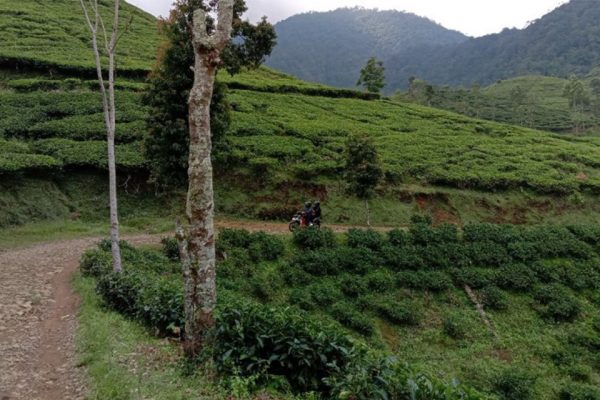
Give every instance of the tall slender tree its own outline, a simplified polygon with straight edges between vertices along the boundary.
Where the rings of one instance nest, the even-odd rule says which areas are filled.
[[[383,62],[379,61],[374,57],[371,57],[368,61],[364,67],[360,72],[360,76],[356,86],[363,86],[367,92],[374,93],[379,93],[385,86],[385,69],[383,65]]]
[[[116,118],[115,90],[116,50],[121,36],[119,32],[120,12],[120,0],[114,0],[113,22],[110,40],[100,10],[98,0],[88,0],[87,6],[84,0],[80,0],[86,23],[91,33],[92,45],[100,91],[102,96],[102,100],[104,119],[107,135],[107,147],[109,176],[110,232],[113,268],[117,272],[122,272],[122,266],[119,239],[119,228],[116,175],[115,146]],[[107,72],[108,80],[104,79],[102,58],[103,54],[99,44],[99,34],[103,43],[103,49],[108,60]],[[126,26],[123,33],[128,30]]]
[[[213,314],[217,299],[216,286],[213,181],[211,154],[211,127],[210,108],[216,74],[221,61],[221,54],[229,43],[231,36],[234,8],[234,0],[219,0],[217,6],[217,19],[214,29],[207,25],[208,12],[202,8],[197,8],[193,15],[192,42],[195,56],[194,71],[194,82],[189,99],[189,133],[190,139],[189,152],[187,212],[188,228],[178,223],[177,234],[181,256],[184,280],[185,337],[184,350],[189,358],[198,356],[204,344],[205,333],[214,326]]]

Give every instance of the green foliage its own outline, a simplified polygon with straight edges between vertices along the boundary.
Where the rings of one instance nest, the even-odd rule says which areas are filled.
[[[344,326],[353,330],[365,336],[371,336],[375,330],[373,321],[357,310],[353,304],[346,302],[338,302],[332,307],[330,312],[332,316]]]
[[[347,243],[349,247],[355,248],[364,247],[371,250],[376,251],[380,250],[384,244],[384,240],[381,234],[373,230],[364,230],[354,228],[347,231]]]
[[[345,169],[349,192],[363,199],[367,199],[372,196],[375,188],[384,174],[381,167],[377,151],[373,141],[370,137],[364,135],[362,136],[351,136],[348,140],[346,146],[346,164]]]
[[[385,86],[385,69],[383,65],[383,62],[379,61],[374,57],[373,57],[368,60],[366,64],[361,70],[359,79],[356,86],[363,86],[367,92],[374,93],[379,93]]]
[[[272,309],[240,301],[230,300],[222,304],[218,313],[214,338],[214,358],[217,369],[227,375],[237,370],[244,376],[251,376],[255,374],[284,376],[295,391],[304,392],[314,390],[328,391],[322,379],[328,378],[334,374],[338,368],[343,369],[347,363],[352,349],[352,343],[338,331],[309,320],[289,309]]]
[[[445,317],[442,322],[443,328],[444,333],[450,337],[454,339],[464,339],[467,333],[466,323],[467,325],[467,320],[462,314],[454,313]]]
[[[180,259],[180,255],[178,243],[176,238],[170,237],[166,237],[161,240],[163,254],[170,260],[174,261],[178,261]]]
[[[187,171],[189,147],[188,104],[189,94],[194,82],[194,73],[192,69],[195,58],[191,37],[192,15],[195,7],[214,7],[205,1],[193,2],[186,1],[176,4],[169,20],[165,21],[162,28],[167,40],[149,81],[149,89],[143,100],[152,110],[147,119],[147,125],[150,133],[146,141],[146,157],[149,159],[153,180],[163,187],[176,187],[187,182]],[[241,19],[241,15],[247,10],[244,1],[238,1],[234,11],[235,15],[231,43],[222,55],[225,69],[232,74],[240,72],[242,68],[258,68],[270,53],[275,43],[276,36],[273,27],[265,20],[255,25]],[[214,87],[211,103],[211,130],[213,150],[217,153],[223,137],[231,124],[231,109],[227,96],[227,85],[217,82]]]
[[[481,289],[480,293],[482,300],[482,304],[486,307],[495,310],[506,310],[508,307],[508,299],[506,294],[502,290],[497,287],[493,286],[488,286]]]
[[[495,388],[500,392],[502,399],[509,400],[527,400],[535,398],[535,388],[536,378],[529,372],[522,370],[513,368],[509,368],[502,372],[495,380]]]
[[[95,66],[90,43],[91,37],[80,10],[74,8],[72,2],[64,0],[54,1],[42,10],[35,1],[26,0],[15,4],[4,1],[0,4],[0,24],[3,28],[3,33],[0,43],[0,60],[3,65],[14,67],[39,69],[76,75],[95,76]],[[130,18],[135,19],[126,34],[122,35],[117,51],[119,75],[123,76],[127,75],[144,76],[154,61],[155,52],[160,40],[156,27],[156,21],[154,17],[129,4],[121,4],[121,30]],[[100,3],[100,9],[105,21],[112,21],[112,6],[107,3]]]
[[[293,233],[293,240],[296,245],[303,249],[308,249],[312,250],[324,248],[332,248],[336,246],[336,240],[332,230],[327,228],[321,229],[310,227],[305,229],[295,230]]]
[[[283,241],[280,237],[273,235],[269,235],[263,232],[259,232],[251,233],[248,231],[240,229],[222,229],[219,234],[217,244],[217,248],[222,251],[227,251],[235,249],[242,249],[247,250],[248,257],[252,262],[265,261],[274,261],[280,258],[283,254],[285,250],[285,246]]]
[[[575,383],[570,383],[560,391],[559,400],[600,400],[600,389],[596,386],[587,384]]]
[[[302,251],[295,255],[291,261],[291,265],[308,273],[315,276],[332,276],[341,272],[341,268],[338,261],[338,257],[335,250],[322,250],[316,250]]]
[[[581,311],[581,305],[579,300],[566,288],[559,284],[552,284],[539,287],[534,294],[535,299],[541,304],[539,311],[542,316],[553,321],[560,322],[564,321],[569,322],[577,318]]]

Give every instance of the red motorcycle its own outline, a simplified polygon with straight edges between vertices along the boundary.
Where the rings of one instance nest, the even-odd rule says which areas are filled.
[[[321,223],[320,218],[315,218],[312,222],[308,223],[306,216],[306,213],[301,211],[295,214],[289,224],[289,231],[294,232],[295,230],[307,227],[315,227],[320,230]]]

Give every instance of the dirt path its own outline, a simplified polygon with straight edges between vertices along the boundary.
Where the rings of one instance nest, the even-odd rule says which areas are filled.
[[[79,300],[71,287],[71,279],[78,266],[78,262],[83,252],[97,243],[98,237],[54,242],[0,252],[0,400],[72,400],[85,398],[84,371],[77,367],[74,338]],[[286,224],[248,221],[219,220],[216,228],[241,228],[253,231],[263,231],[271,233],[288,233]],[[134,245],[158,243],[162,235],[141,235],[124,237]],[[348,226],[328,226],[336,232],[346,231]]]
[[[71,288],[72,274],[76,271],[81,254],[97,242],[98,238],[92,238],[51,243],[0,253],[0,400],[71,400],[84,398],[85,391],[84,374],[77,366],[75,351],[74,334],[77,323],[78,298]],[[157,243],[161,236],[143,235],[125,238],[133,244]]]

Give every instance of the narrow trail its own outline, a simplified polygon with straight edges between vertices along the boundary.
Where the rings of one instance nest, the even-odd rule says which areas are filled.
[[[85,371],[78,367],[75,339],[79,299],[71,286],[71,279],[78,266],[79,259],[85,250],[93,247],[99,238],[88,238],[46,243],[15,249],[0,251],[0,400],[79,400],[85,397]],[[216,223],[217,229],[230,228],[241,228],[253,231],[263,231],[274,234],[289,233],[285,223],[245,221],[221,220]],[[158,243],[163,235],[139,235],[125,236],[124,239],[135,245]],[[349,226],[328,226],[336,232],[348,231]]]

